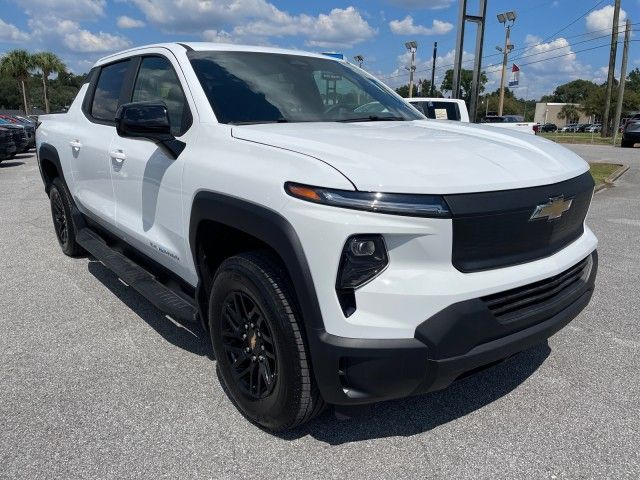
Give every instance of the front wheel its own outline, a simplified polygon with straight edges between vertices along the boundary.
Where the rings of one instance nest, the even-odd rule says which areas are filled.
[[[305,345],[302,329],[295,304],[295,297],[285,272],[269,254],[258,252],[251,252],[232,257],[224,261],[217,271],[211,291],[209,313],[211,335],[219,373],[229,396],[242,413],[252,421],[272,431],[286,430],[306,422],[322,410],[323,403],[312,375],[308,351]]]

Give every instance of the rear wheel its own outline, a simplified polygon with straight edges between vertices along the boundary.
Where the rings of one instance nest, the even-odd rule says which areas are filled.
[[[243,414],[251,420],[273,431],[289,429],[308,421],[322,409],[323,403],[313,379],[307,350],[295,305],[295,298],[286,275],[276,262],[266,253],[253,252],[234,256],[224,261],[217,271],[212,288],[209,313],[211,335],[220,376],[229,396]]]
[[[70,195],[63,181],[56,177],[52,183],[49,193],[52,216],[55,232],[63,253],[69,256],[77,256],[83,254],[83,249],[76,241],[76,230],[72,219]]]

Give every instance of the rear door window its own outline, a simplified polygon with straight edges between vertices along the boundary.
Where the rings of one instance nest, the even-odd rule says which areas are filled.
[[[122,89],[128,69],[130,60],[127,60],[103,67],[100,72],[95,91],[91,108],[91,116],[98,120],[113,122],[115,121],[115,115],[118,107]]]
[[[460,121],[461,118],[458,105],[454,102],[432,101],[416,102],[414,103],[420,106],[418,109],[424,113],[427,118],[441,120],[451,120]]]

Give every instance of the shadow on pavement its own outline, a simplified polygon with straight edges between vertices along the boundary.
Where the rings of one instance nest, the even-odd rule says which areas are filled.
[[[99,262],[90,257],[88,265],[89,272],[112,292],[122,302],[166,340],[176,346],[194,354],[214,358],[208,333],[204,332],[200,325],[196,323],[182,325],[169,319],[142,296],[132,288],[123,284],[114,273]]]
[[[285,440],[294,440],[308,435],[320,441],[335,445],[372,439],[399,436],[407,437],[425,432],[471,413],[488,405],[506,395],[521,384],[536,371],[552,351],[546,342],[519,354],[491,368],[456,382],[447,389],[414,397],[375,404],[368,408],[365,415],[342,421],[336,419],[331,408],[321,416],[297,429],[278,435]]]
[[[302,427],[276,435],[285,440],[295,440],[308,435],[320,441],[333,445],[372,439],[399,436],[410,436],[428,431],[480,409],[508,394],[533,374],[542,364],[552,351],[547,342],[512,357],[493,367],[457,381],[445,390],[408,398],[374,404],[364,409],[362,414],[348,420],[337,420],[331,407],[322,415]],[[91,258],[88,264],[88,271],[104,285],[120,300],[166,340],[176,346],[192,353],[214,359],[210,339],[198,324],[178,325],[170,320],[133,289],[120,282],[117,276],[100,263]]]
[[[14,167],[22,165],[24,165],[24,162],[16,161],[8,161],[4,160],[6,161],[0,161],[0,168],[7,168]]]

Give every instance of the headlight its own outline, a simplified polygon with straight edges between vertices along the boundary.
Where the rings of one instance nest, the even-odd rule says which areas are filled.
[[[308,201],[333,206],[389,214],[422,217],[449,218],[451,214],[448,205],[442,196],[436,195],[422,195],[355,191],[330,189],[287,182],[284,190],[293,197]]]

